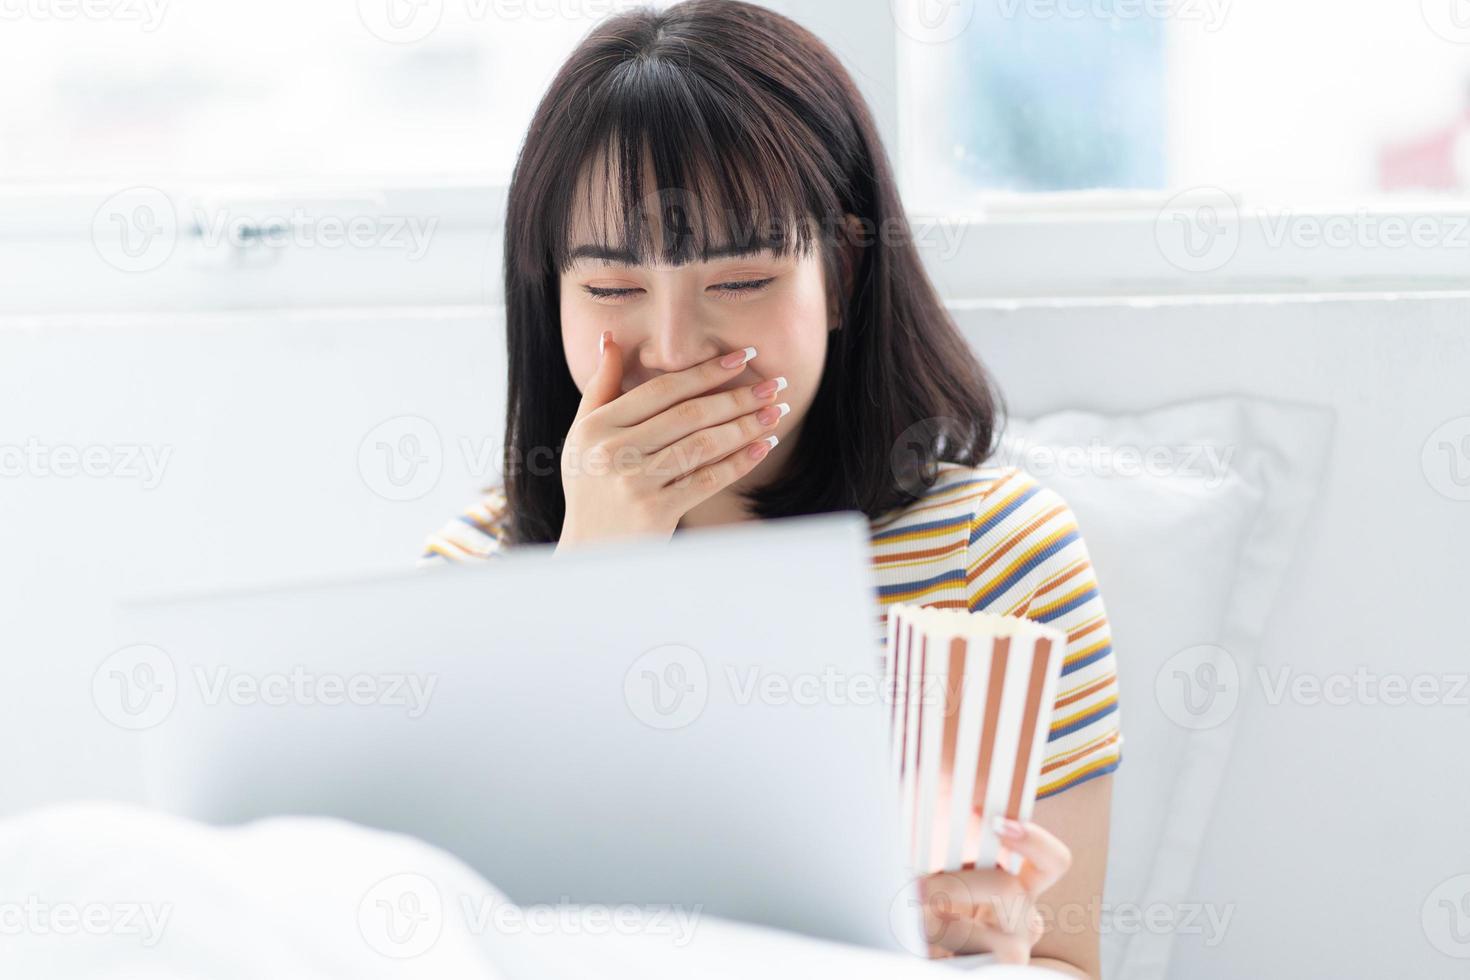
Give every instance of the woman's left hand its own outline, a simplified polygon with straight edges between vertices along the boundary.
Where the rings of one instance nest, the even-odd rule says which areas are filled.
[[[1061,879],[1072,863],[1071,851],[1062,841],[1037,824],[1000,819],[995,826],[1003,844],[1023,858],[1020,871],[1016,876],[997,867],[938,873],[919,880],[925,933],[930,943],[932,957],[983,952],[993,953],[999,963],[1024,965],[1030,962],[1031,952],[1045,930],[1045,922],[1037,907],[1037,898]]]

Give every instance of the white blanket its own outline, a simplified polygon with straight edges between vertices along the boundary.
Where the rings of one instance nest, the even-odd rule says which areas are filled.
[[[468,980],[584,978],[803,977],[886,978],[953,976],[951,965],[845,946],[687,913],[635,908],[518,908],[457,859],[416,839],[322,818],[279,818],[222,830],[131,806],[97,803],[50,807],[0,822],[0,977],[159,980],[449,978]],[[984,967],[987,980],[1055,973]]]

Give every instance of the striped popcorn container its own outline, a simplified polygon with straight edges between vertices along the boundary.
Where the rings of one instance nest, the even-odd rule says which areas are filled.
[[[1018,874],[1021,858],[1004,847],[991,826],[997,815],[1025,822],[1032,813],[1066,641],[1061,632],[1018,617],[898,604],[888,608],[885,677],[891,708],[891,768],[900,790],[901,819],[914,874],[996,866]]]

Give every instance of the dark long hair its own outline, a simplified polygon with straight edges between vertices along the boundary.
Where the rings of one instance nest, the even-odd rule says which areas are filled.
[[[601,243],[675,264],[754,236],[780,254],[819,248],[839,327],[830,335],[822,377],[786,469],[745,497],[752,514],[764,518],[854,509],[874,518],[920,497],[940,460],[976,466],[992,453],[1000,409],[995,387],[948,315],[924,271],[902,211],[892,172],[868,108],[845,69],[820,40],[786,17],[738,0],[687,0],[661,13],[642,9],[611,18],[595,28],[563,65],[539,104],[514,169],[506,217],[504,268],[509,361],[504,473],[511,542],[534,543],[558,540],[565,512],[559,453],[581,398],[565,360],[560,331],[559,276],[570,265],[569,238],[578,188],[613,203],[615,229],[601,221]],[[646,220],[651,187],[659,232],[656,239]]]

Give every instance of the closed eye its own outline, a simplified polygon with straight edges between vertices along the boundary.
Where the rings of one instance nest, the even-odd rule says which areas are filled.
[[[709,287],[713,291],[730,295],[750,294],[763,289],[772,283],[775,276],[762,279],[729,281]],[[644,292],[640,287],[602,287],[590,285],[583,285],[584,290],[595,299],[619,300]]]
[[[584,288],[588,294],[596,298],[620,298],[642,291],[637,287],[628,288],[613,288],[585,285]]]
[[[764,288],[774,281],[775,276],[763,279],[734,281],[718,284],[710,288],[727,293],[741,293],[757,291]]]

